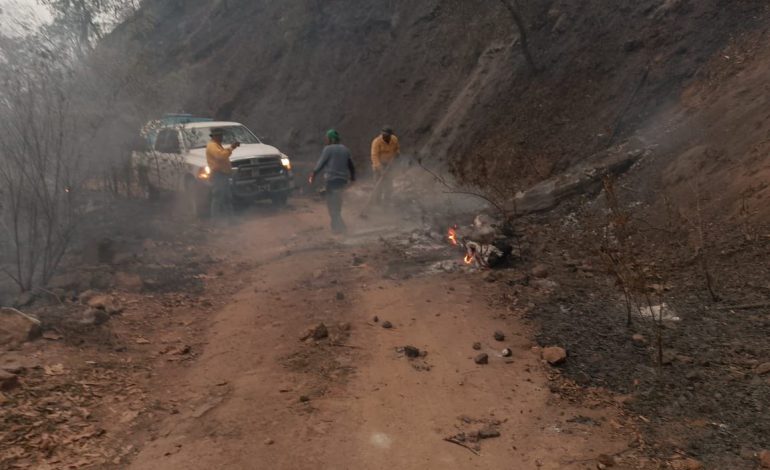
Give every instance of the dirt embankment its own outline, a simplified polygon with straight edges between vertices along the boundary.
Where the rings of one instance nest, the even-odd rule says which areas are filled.
[[[126,72],[151,82],[135,98],[157,103],[156,112],[184,111],[243,121],[296,157],[314,158],[322,129],[337,126],[359,157],[365,161],[369,141],[383,123],[393,124],[403,139],[406,152],[458,161],[469,177],[499,174],[507,178],[536,179],[607,146],[612,140],[626,136],[663,106],[677,97],[680,90],[734,36],[761,23],[764,1],[677,0],[617,1],[595,0],[580,3],[546,0],[521,3],[533,56],[541,71],[534,75],[524,62],[517,41],[517,30],[499,1],[393,1],[385,5],[375,1],[312,2],[295,0],[281,3],[230,0],[226,2],[146,2],[138,15],[108,38],[103,47],[120,52],[124,63],[136,63]]]

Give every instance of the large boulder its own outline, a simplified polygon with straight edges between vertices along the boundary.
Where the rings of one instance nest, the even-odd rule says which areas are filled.
[[[24,342],[32,340],[38,337],[41,333],[41,325],[39,320],[18,310],[11,308],[0,308],[0,347],[8,348],[16,347]]]

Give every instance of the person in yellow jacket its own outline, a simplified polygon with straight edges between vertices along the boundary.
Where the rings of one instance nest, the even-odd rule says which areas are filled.
[[[213,128],[210,135],[211,139],[206,146],[206,156],[207,164],[210,170],[212,187],[211,196],[211,217],[213,218],[225,215],[228,216],[232,215],[233,209],[232,190],[230,180],[232,172],[232,166],[230,161],[230,157],[235,149],[239,147],[240,143],[236,141],[227,148],[223,147],[224,129],[220,128]]]
[[[393,165],[400,155],[400,143],[391,126],[386,125],[382,129],[380,134],[373,141],[371,147],[371,160],[377,186],[375,188],[376,194],[373,194],[373,199],[375,203],[384,202],[390,202],[393,190],[393,171],[388,169]]]

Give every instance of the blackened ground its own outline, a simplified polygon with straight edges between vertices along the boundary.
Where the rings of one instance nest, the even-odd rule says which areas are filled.
[[[512,286],[523,304],[533,295],[536,305],[528,315],[539,327],[538,340],[542,346],[557,345],[567,348],[570,358],[563,367],[566,375],[580,384],[605,387],[629,397],[625,400],[628,410],[640,416],[656,455],[668,455],[679,450],[706,462],[708,468],[755,468],[752,453],[770,447],[770,377],[758,373],[757,366],[770,360],[770,343],[767,339],[770,328],[770,305],[765,305],[770,274],[766,262],[770,240],[761,236],[750,241],[729,231],[712,230],[705,252],[720,301],[715,303],[707,289],[702,264],[693,261],[693,251],[687,241],[691,230],[680,224],[676,237],[662,230],[640,231],[634,242],[647,267],[654,271],[664,290],[661,299],[668,305],[669,313],[681,320],[666,322],[663,334],[664,366],[658,367],[654,325],[649,318],[634,317],[631,327],[626,326],[626,307],[622,293],[599,256],[602,197],[582,208],[565,206],[550,218],[530,218],[527,231],[531,246],[530,261],[546,262],[557,285],[549,294],[520,285]],[[643,220],[664,228],[664,221],[640,210],[635,225]],[[649,344],[640,345],[631,340],[634,334],[643,334]],[[755,308],[735,309],[729,307],[755,304]],[[757,226],[757,233],[767,233]]]

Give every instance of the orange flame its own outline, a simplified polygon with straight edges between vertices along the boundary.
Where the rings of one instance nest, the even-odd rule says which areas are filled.
[[[452,245],[457,246],[458,244],[457,236],[455,228],[449,228],[447,237],[449,241]]]
[[[468,265],[472,264],[474,260],[474,256],[470,253],[465,255],[464,260],[465,264]]]

